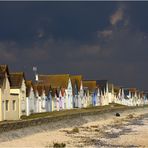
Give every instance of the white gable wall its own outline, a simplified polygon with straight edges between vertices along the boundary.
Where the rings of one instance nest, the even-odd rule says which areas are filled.
[[[67,106],[66,104],[66,109],[72,109],[73,107],[73,99],[72,88],[72,84],[70,79],[69,77],[68,86],[66,90],[65,89],[66,95],[66,100],[67,100],[66,102]]]
[[[20,91],[20,95],[19,93],[20,97],[20,117],[22,115],[26,115],[26,107],[27,109],[26,104],[26,87],[25,80],[23,79],[21,87],[19,91]]]
[[[11,105],[12,101],[10,98],[10,85],[7,74],[6,72],[5,77],[4,83],[1,90],[2,107],[2,120],[7,120],[5,119],[9,120],[10,117],[11,119],[10,114],[10,110],[11,112],[10,106],[11,108],[10,103]],[[9,101],[8,106],[8,111],[6,111],[6,100],[8,100]]]
[[[41,97],[41,112],[46,112],[46,98],[45,91],[43,91],[43,93]]]
[[[28,97],[26,97],[26,104],[27,112],[27,116],[30,115],[30,114],[35,112],[35,96],[32,86],[30,89],[30,93]]]

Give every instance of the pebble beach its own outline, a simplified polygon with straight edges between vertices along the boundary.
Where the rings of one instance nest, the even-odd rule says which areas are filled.
[[[83,116],[76,119],[66,120],[62,121],[58,123],[54,123],[50,125],[44,125],[33,127],[26,128],[1,134],[0,137],[0,147],[28,147],[32,148],[39,147],[52,147],[56,144],[64,144],[65,147],[148,147],[148,108],[141,108],[119,112],[120,116],[117,117],[115,112],[105,113],[101,115],[87,116]]]

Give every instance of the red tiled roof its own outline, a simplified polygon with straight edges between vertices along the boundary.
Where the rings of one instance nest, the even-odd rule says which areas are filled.
[[[48,96],[51,91],[51,86],[49,85],[44,85],[45,95]]]
[[[82,75],[71,75],[70,77],[72,84],[73,89],[76,83],[77,86],[79,91],[80,89],[82,79]]]
[[[10,83],[11,88],[20,88],[22,86],[22,82],[24,78],[25,80],[24,73],[22,72],[18,72],[16,73],[10,73],[10,77],[11,85]]]
[[[41,96],[43,95],[44,87],[44,85],[42,84],[33,84],[33,88],[35,92],[38,92],[38,95]]]
[[[114,91],[117,95],[119,93],[120,87],[118,86],[114,86]]]
[[[129,91],[134,93],[138,91],[137,90],[136,88],[129,88]]]
[[[88,80],[84,80],[83,83],[83,87],[87,87],[89,90],[90,91],[94,91],[97,87],[96,81]]]
[[[70,76],[68,75],[70,74],[63,74],[59,75],[39,75],[39,82],[44,84],[51,85],[51,87],[56,88],[61,88],[59,87],[66,88],[68,87],[68,81]]]

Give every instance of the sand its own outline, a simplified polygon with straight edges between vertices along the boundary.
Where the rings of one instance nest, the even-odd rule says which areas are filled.
[[[105,113],[101,115],[97,115],[80,117],[77,119],[66,120],[59,123],[53,123],[49,125],[45,125],[17,130],[18,131],[13,131],[6,133],[2,133],[0,137],[0,147],[35,147],[33,148],[40,147],[53,147],[53,143],[65,143],[67,147],[81,147],[79,146],[86,147],[148,147],[148,115],[147,117],[148,112],[148,108],[143,109],[137,109],[120,112],[121,117],[116,117],[114,112],[109,113]],[[80,131],[72,132],[75,127]]]

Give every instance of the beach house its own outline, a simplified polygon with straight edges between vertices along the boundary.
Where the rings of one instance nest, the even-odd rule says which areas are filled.
[[[40,75],[38,76],[39,80],[39,82],[45,85],[50,85],[51,87],[51,88],[55,89],[56,93],[54,93],[56,98],[57,106],[57,110],[61,109],[60,108],[59,97],[64,97],[60,99],[62,100],[61,104],[64,104],[64,108],[62,109],[72,109],[73,107],[73,98],[72,85],[71,81],[70,76],[69,74],[60,74],[56,75]]]
[[[26,87],[25,76],[23,72],[18,72],[14,73],[10,73],[10,94],[11,100],[13,100],[12,104],[12,108],[14,109],[16,113],[15,116],[12,117],[12,119],[17,119],[21,117],[23,115],[27,115],[26,99]],[[8,108],[9,106],[9,100],[8,102]]]

